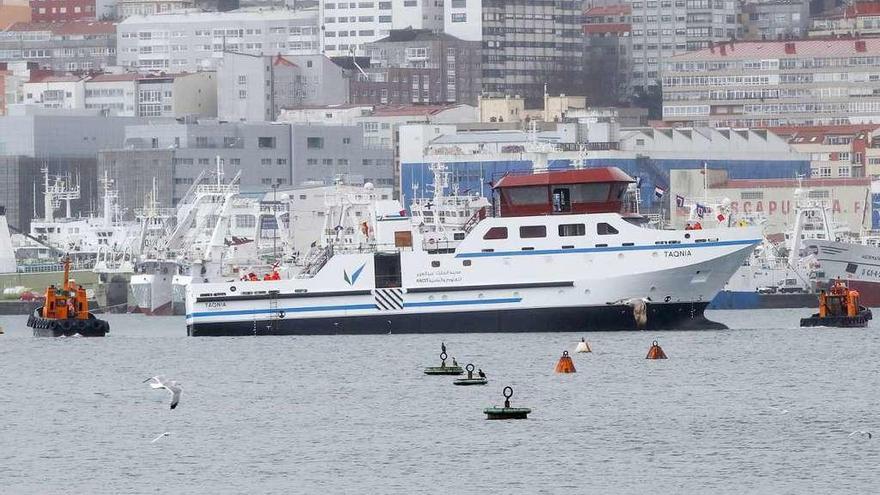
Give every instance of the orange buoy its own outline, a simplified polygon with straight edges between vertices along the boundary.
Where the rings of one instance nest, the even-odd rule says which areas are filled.
[[[572,373],[576,372],[573,362],[567,351],[563,351],[562,356],[557,363],[555,368],[555,372],[560,373]]]
[[[646,359],[667,359],[667,357],[663,350],[655,339],[652,344],[652,345],[647,354]]]

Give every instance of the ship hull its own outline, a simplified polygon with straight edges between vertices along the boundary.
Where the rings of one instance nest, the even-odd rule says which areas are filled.
[[[638,329],[649,330],[701,330],[726,329],[724,325],[707,319],[704,315],[707,302],[673,303],[647,304],[647,322],[640,328],[629,305],[615,305],[551,308],[541,308],[386,315],[314,318],[278,318],[270,320],[236,321],[217,323],[192,323],[187,326],[188,336],[313,335],[419,333],[489,333],[619,331]]]
[[[818,295],[809,293],[777,294],[761,294],[754,290],[750,291],[737,291],[723,290],[711,302],[707,309],[718,310],[767,309],[798,308],[815,308]]]

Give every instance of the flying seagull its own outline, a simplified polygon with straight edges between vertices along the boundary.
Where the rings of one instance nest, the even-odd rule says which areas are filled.
[[[166,436],[170,435],[170,432],[164,432],[152,440],[151,443],[155,443],[156,442],[160,439]]]
[[[863,436],[869,439],[873,438],[872,437],[872,433],[867,431],[859,430],[855,431],[854,431],[847,436],[851,437],[855,435]]]
[[[155,376],[144,380],[144,383],[149,382],[152,389],[166,389],[172,396],[170,405],[170,409],[175,409],[178,405],[182,389],[176,381],[164,382],[160,376]]]

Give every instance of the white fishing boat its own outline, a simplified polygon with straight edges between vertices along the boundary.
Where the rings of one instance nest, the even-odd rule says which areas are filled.
[[[396,201],[375,201],[363,232],[365,241],[348,245],[325,245],[296,279],[191,284],[187,289],[186,322],[189,336],[287,334],[364,334],[410,332],[494,332],[709,328],[723,327],[706,319],[702,311],[761,240],[760,228],[748,226],[690,230],[663,230],[645,227],[644,219],[624,210],[625,194],[632,179],[617,168],[599,168],[504,176],[495,183],[493,207],[478,210],[452,238],[461,237],[453,247],[432,245],[424,219],[407,215]]]

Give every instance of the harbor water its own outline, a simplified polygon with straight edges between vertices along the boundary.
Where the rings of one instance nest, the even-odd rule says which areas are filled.
[[[188,338],[182,317],[107,316],[112,329],[108,338],[33,339],[23,317],[0,316],[5,335],[0,336],[0,492],[7,494],[120,493],[731,493],[875,493],[880,479],[879,321],[864,329],[797,328],[798,320],[812,309],[709,312],[708,317],[733,327],[725,331],[515,334],[467,334],[213,338]],[[438,365],[441,340],[461,366],[471,362],[486,372],[490,384],[482,387],[455,387],[451,377],[423,375],[422,368]],[[482,409],[503,403],[502,388],[513,386],[512,406],[533,409],[527,421],[486,421]],[[142,380],[158,374],[182,383],[183,393],[177,410],[169,410],[167,392],[151,389]],[[594,353],[572,354],[577,373],[555,374],[553,368],[563,350],[571,351],[585,335]],[[651,362],[644,357],[653,340],[657,339],[670,359]],[[857,430],[872,431],[874,439],[849,434]]]

